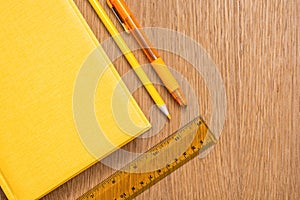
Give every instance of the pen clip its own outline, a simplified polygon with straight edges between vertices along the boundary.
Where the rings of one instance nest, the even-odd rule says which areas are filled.
[[[111,8],[116,17],[124,29],[126,33],[130,33],[130,32],[127,28],[124,22],[115,8],[112,6]]]

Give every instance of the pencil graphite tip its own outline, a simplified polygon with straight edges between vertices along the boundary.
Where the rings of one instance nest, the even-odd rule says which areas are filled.
[[[164,114],[164,115],[168,117],[168,119],[171,119],[171,115],[170,115],[166,105],[162,105],[164,106],[159,106],[159,108]]]
[[[171,115],[170,114],[167,116],[170,121],[171,119]]]

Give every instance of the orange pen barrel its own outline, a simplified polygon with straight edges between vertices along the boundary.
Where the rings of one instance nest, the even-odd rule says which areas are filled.
[[[142,30],[140,25],[131,12],[123,0],[107,0],[108,5],[112,8],[115,14],[116,14],[126,31],[130,31],[136,39],[139,44],[149,60],[152,62],[156,60],[160,57],[156,50],[153,47],[153,46],[149,40],[148,40],[146,35],[143,30]]]
[[[146,55],[148,59],[151,63],[154,69],[162,81],[165,86],[169,91],[175,99],[181,106],[187,106],[186,100],[180,87],[178,83],[164,62],[156,51],[139,24],[124,1],[125,0],[107,0],[108,4],[117,17],[120,22],[127,32],[131,32],[139,44]]]

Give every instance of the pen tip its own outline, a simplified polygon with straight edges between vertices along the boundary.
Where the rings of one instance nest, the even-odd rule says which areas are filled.
[[[177,89],[172,92],[171,93],[174,98],[179,104],[180,106],[185,107],[187,106],[187,103],[186,98],[185,98],[183,93],[181,89],[179,88]]]

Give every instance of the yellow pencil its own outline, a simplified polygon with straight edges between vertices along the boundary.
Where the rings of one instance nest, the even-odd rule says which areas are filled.
[[[130,64],[137,75],[152,98],[155,103],[162,112],[170,119],[171,119],[169,112],[165,103],[146,74],[137,60],[123,39],[117,29],[112,22],[103,8],[100,4],[98,0],[89,0],[89,2],[92,6],[106,28],[124,55],[127,60]]]

